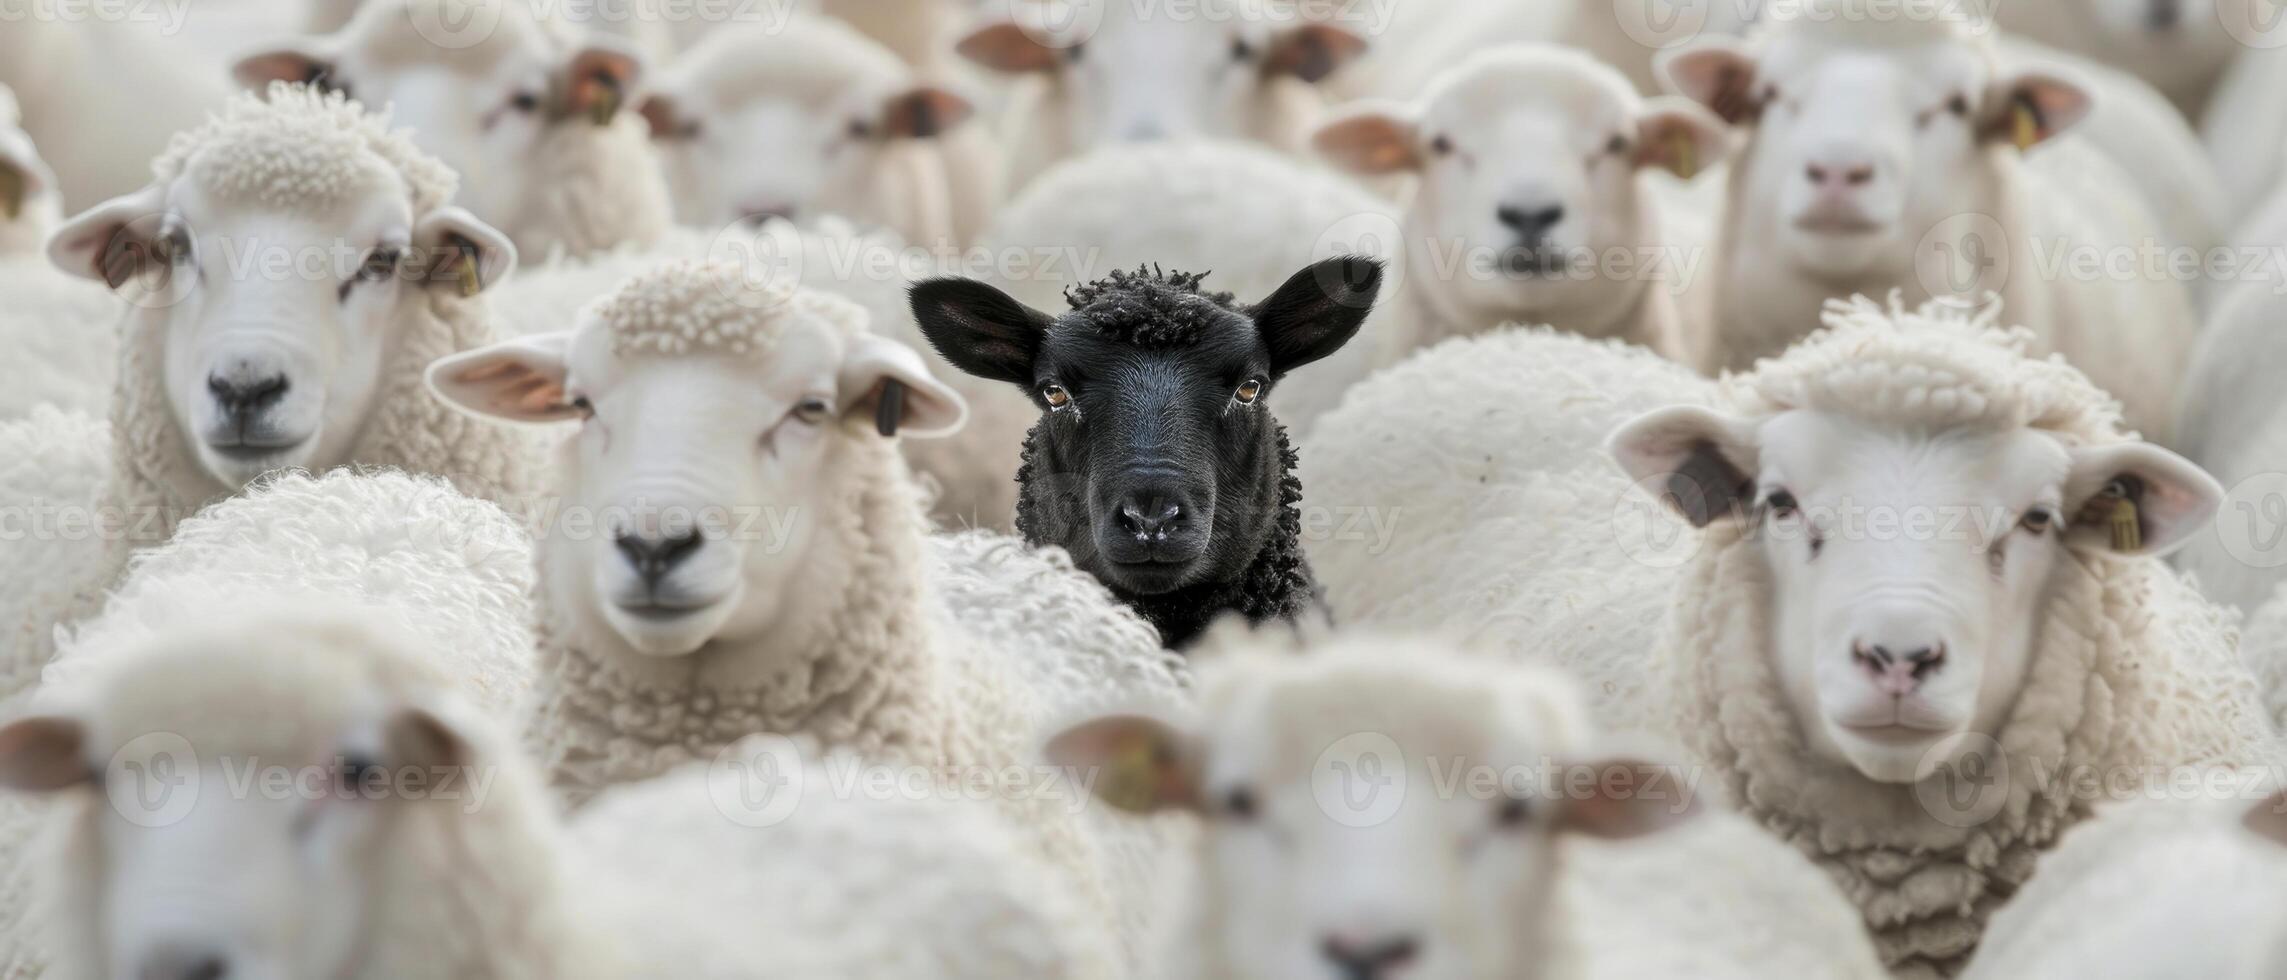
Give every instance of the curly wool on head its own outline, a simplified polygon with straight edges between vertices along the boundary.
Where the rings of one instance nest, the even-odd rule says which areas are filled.
[[[1889,0],[1804,0],[1796,4],[1774,5],[1767,20],[1749,35],[1759,39],[1779,32],[1837,46],[1896,48],[1949,42],[1968,43],[1990,54],[1992,27],[1980,14],[1948,4],[1926,5],[1901,5]]]
[[[868,334],[866,310],[846,299],[776,279],[758,285],[748,280],[742,267],[730,262],[678,261],[660,265],[630,279],[593,307],[596,318],[610,330],[613,354],[620,356],[641,353],[678,356],[705,350],[766,358],[789,323],[799,319],[816,319],[834,328],[845,338]]]
[[[387,111],[371,112],[342,93],[277,82],[263,93],[242,93],[203,126],[176,134],[151,167],[158,182],[167,183],[188,176],[206,191],[229,201],[279,208],[330,207],[371,188],[364,178],[373,173],[376,160],[396,174],[411,192],[412,212],[420,215],[447,204],[458,187],[458,177],[444,164],[415,146],[410,130],[389,130]]]
[[[1065,293],[1075,318],[1108,339],[1149,349],[1181,347],[1197,343],[1217,320],[1216,312],[1241,313],[1233,293],[1204,291],[1199,286],[1209,273],[1164,272],[1156,267],[1140,267],[1133,273],[1116,270],[1105,278],[1068,288]]]

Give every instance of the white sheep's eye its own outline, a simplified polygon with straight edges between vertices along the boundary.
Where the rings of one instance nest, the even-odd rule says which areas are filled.
[[[1224,814],[1235,820],[1243,821],[1252,820],[1258,813],[1259,808],[1255,797],[1251,790],[1241,787],[1228,791],[1221,801],[1221,808]]]
[[[1532,808],[1527,800],[1512,797],[1503,800],[1496,811],[1495,823],[1498,828],[1511,829],[1523,826],[1532,815]]]
[[[1040,390],[1040,395],[1052,410],[1059,410],[1068,406],[1071,399],[1069,392],[1059,385],[1051,383],[1043,386]]]
[[[1261,381],[1256,379],[1249,379],[1237,387],[1234,397],[1241,404],[1254,404],[1262,393],[1263,385]]]
[[[1954,116],[1966,118],[1970,113],[1970,105],[1966,95],[1958,93],[1950,97],[1946,104],[1946,110]]]
[[[847,128],[847,133],[851,138],[860,140],[869,138],[873,132],[872,124],[867,120],[863,119],[853,119]]]
[[[1253,59],[1256,52],[1254,47],[1244,38],[1233,38],[1231,54],[1234,61],[1244,62]]]
[[[1625,155],[1629,149],[1629,142],[1624,135],[1616,134],[1611,137],[1606,146],[1606,152],[1612,155]]]
[[[509,104],[511,108],[520,113],[533,113],[539,109],[541,102],[540,98],[537,94],[530,92],[518,92],[510,100]]]
[[[357,278],[368,281],[378,281],[390,277],[396,269],[400,257],[398,250],[385,248],[376,250],[369,254],[358,273]]]
[[[576,396],[570,400],[571,407],[577,411],[582,419],[594,418],[595,409],[591,401],[585,396]]]
[[[2028,512],[2023,516],[2020,522],[2020,527],[2036,536],[2045,533],[2053,526],[2055,518],[2053,513],[2044,509],[2036,509]]]
[[[1446,156],[1451,154],[1455,148],[1453,141],[1447,135],[1439,134],[1432,139],[1430,146],[1432,153],[1439,156]]]
[[[1781,489],[1772,491],[1766,500],[1766,506],[1771,516],[1778,518],[1791,518],[1800,513],[1799,503],[1791,492]]]
[[[168,223],[157,242],[157,247],[161,257],[167,264],[176,265],[187,264],[193,259],[194,245],[187,228],[178,223]]]
[[[826,420],[832,410],[832,406],[825,398],[818,396],[809,396],[802,399],[794,408],[792,414],[794,418],[806,424],[816,425]]]

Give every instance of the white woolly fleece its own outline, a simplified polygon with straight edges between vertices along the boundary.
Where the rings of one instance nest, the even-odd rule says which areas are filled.
[[[23,419],[37,404],[101,416],[109,406],[118,352],[118,324],[122,303],[103,284],[63,274],[38,254],[0,257],[0,294],[7,302],[0,310],[0,344],[12,352],[0,385],[0,419]]]
[[[364,189],[349,176],[379,165],[393,169],[410,189],[415,218],[448,202],[455,183],[451,172],[413,146],[406,133],[386,130],[386,119],[340,97],[275,85],[268,99],[243,94],[201,129],[179,135],[153,167],[160,182],[189,178],[213,194],[285,208]],[[111,457],[98,494],[88,494],[94,475],[47,476],[0,484],[10,503],[64,499],[126,522],[125,532],[54,542],[55,547],[80,549],[73,567],[95,570],[89,579],[57,581],[46,568],[36,572],[49,594],[86,594],[110,582],[131,550],[167,541],[179,521],[237,489],[220,487],[201,468],[164,391],[164,341],[171,309],[130,305],[121,327],[120,367],[110,403]],[[463,492],[510,505],[539,486],[538,436],[472,419],[428,395],[422,375],[430,361],[497,340],[484,299],[433,288],[396,324],[397,348],[374,397],[374,410],[347,458],[357,464],[444,477]],[[31,641],[10,651],[0,679],[26,680],[51,657],[50,627],[94,610],[40,599],[0,626]]]
[[[1935,425],[1978,419],[2038,427],[2083,447],[2125,441],[2116,404],[2068,365],[2027,357],[2028,333],[1994,328],[1996,310],[1969,317],[1937,305],[1912,313],[1862,300],[1830,307],[1826,329],[1744,376],[1696,385],[1641,353],[1533,332],[1445,345],[1363,385],[1303,452],[1313,505],[1398,508],[1399,533],[1369,581],[1350,541],[1312,552],[1338,617],[1373,625],[1466,622],[1516,656],[1548,658],[1580,674],[1606,724],[1669,733],[1722,776],[1735,805],[1827,867],[1865,914],[1886,962],[1906,975],[1948,975],[1963,967],[1989,914],[2031,875],[2035,858],[2090,809],[2056,773],[2069,766],[2133,769],[2243,765],[2268,759],[2276,738],[2253,679],[2236,658],[2234,623],[2158,560],[2070,556],[2059,566],[2018,704],[1996,737],[2007,765],[2007,796],[1998,816],[1958,828],[1934,819],[1908,786],[1880,785],[1812,763],[1768,661],[1767,568],[1741,528],[1719,525],[1697,533],[1631,487],[1584,437],[1663,404],[1707,404],[1752,417],[1800,406],[1859,413],[1909,412]],[[1497,379],[1522,411],[1490,396],[1429,400],[1451,409],[1421,408],[1424,378]],[[1454,520],[1400,494],[1435,484],[1467,486],[1476,502]],[[1433,521],[1418,535],[1405,520]]]

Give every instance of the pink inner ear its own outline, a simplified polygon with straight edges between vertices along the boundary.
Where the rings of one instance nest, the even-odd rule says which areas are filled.
[[[982,66],[1004,72],[1025,72],[1054,70],[1061,62],[1060,52],[1040,42],[1024,29],[1013,23],[1000,23],[981,28],[959,42],[956,49],[960,55]]]
[[[1265,75],[1284,74],[1315,84],[1364,53],[1368,46],[1365,40],[1343,28],[1327,24],[1306,24],[1284,32],[1275,39],[1262,65]]]
[[[1384,174],[1414,168],[1420,164],[1411,142],[1413,138],[1412,128],[1396,119],[1381,115],[1367,115],[1333,122],[1319,132],[1312,142],[1320,153],[1347,169],[1364,174]]]

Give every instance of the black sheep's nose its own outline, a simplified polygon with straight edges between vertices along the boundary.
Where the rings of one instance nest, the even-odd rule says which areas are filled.
[[[1412,962],[1418,953],[1418,942],[1411,937],[1400,937],[1374,943],[1356,943],[1343,938],[1331,936],[1322,941],[1321,951],[1325,958],[1334,964],[1346,980],[1377,980]]]
[[[289,389],[289,383],[283,374],[250,379],[231,379],[218,374],[209,376],[207,387],[219,406],[230,416],[245,416],[269,407],[277,403]]]
[[[652,538],[629,534],[618,535],[614,539],[615,546],[648,587],[655,588],[668,573],[698,550],[703,540],[694,528],[677,535],[668,535]]]
[[[1496,215],[1500,222],[1516,231],[1520,237],[1529,242],[1538,241],[1546,236],[1548,231],[1564,220],[1567,210],[1561,205],[1552,205],[1544,207],[1523,207],[1511,205],[1503,205],[1497,209]]]
[[[1154,494],[1136,494],[1123,499],[1119,507],[1118,520],[1122,529],[1133,535],[1140,541],[1164,540],[1170,533],[1183,527],[1185,511],[1178,501]]]

